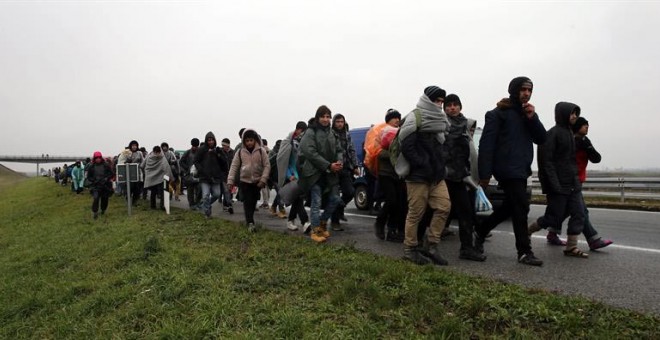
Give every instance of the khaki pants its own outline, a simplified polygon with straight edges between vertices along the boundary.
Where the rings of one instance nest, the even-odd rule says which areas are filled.
[[[406,182],[408,199],[408,212],[405,225],[405,233],[404,246],[413,247],[418,245],[417,233],[418,229],[418,225],[428,205],[430,208],[435,210],[429,227],[427,231],[428,239],[429,243],[434,244],[439,243],[441,235],[451,208],[451,204],[447,188],[446,183],[443,181],[433,185],[422,183]]]

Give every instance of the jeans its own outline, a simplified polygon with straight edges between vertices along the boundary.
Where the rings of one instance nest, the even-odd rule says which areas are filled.
[[[223,206],[228,207],[232,207],[233,205],[233,196],[230,190],[229,190],[226,182],[222,182],[221,188],[222,190],[222,200]]]
[[[221,197],[222,192],[221,183],[217,183],[201,182],[202,200],[202,206],[203,210],[207,215],[211,215],[211,207],[213,203]]]
[[[311,220],[311,225],[315,227],[319,226],[321,221],[327,221],[332,215],[339,204],[340,204],[341,200],[337,194],[335,188],[332,188],[328,194],[327,203],[322,214],[320,212],[322,203],[323,193],[323,188],[317,183],[312,186],[311,191],[311,204],[310,208]]]
[[[406,182],[408,202],[408,212],[405,224],[405,234],[404,245],[407,247],[416,247],[418,244],[418,226],[428,206],[433,210],[433,215],[430,226],[427,231],[428,240],[430,244],[436,244],[440,242],[440,237],[451,208],[451,204],[445,181],[444,180],[434,184],[411,182]]]
[[[570,216],[567,229],[567,235],[578,235],[582,232],[584,225],[584,203],[581,191],[575,191],[568,194],[562,194],[550,193],[546,195],[547,202],[545,214],[538,218],[537,222],[541,228],[545,229],[552,228],[561,231],[561,226],[566,216]]]
[[[505,197],[501,206],[495,208],[493,212],[485,219],[481,225],[476,228],[477,234],[483,240],[492,229],[510,217],[512,221],[516,243],[516,247],[518,256],[532,252],[530,238],[528,234],[528,227],[529,199],[527,195],[527,179],[511,179],[498,181],[504,193]]]

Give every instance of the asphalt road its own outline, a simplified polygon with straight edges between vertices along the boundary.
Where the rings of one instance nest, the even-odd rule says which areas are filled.
[[[589,210],[592,222],[602,237],[614,240],[614,244],[599,251],[590,252],[589,259],[570,258],[563,255],[563,247],[553,246],[546,243],[544,230],[532,236],[532,245],[534,252],[545,264],[541,267],[526,266],[517,263],[511,222],[506,222],[497,227],[485,244],[485,252],[488,257],[486,262],[475,262],[458,259],[460,243],[457,235],[448,237],[441,243],[442,255],[449,260],[449,266],[437,268],[486,277],[531,288],[542,289],[568,295],[581,295],[614,306],[660,315],[660,213],[623,210],[593,209]],[[395,258],[402,257],[402,245],[378,240],[373,233],[373,225],[375,218],[353,208],[345,210],[349,221],[344,223],[345,231],[333,232],[328,244],[352,244],[355,248]],[[256,213],[255,220],[269,230],[302,237],[302,231],[291,232],[286,229],[286,220],[271,216],[267,209],[261,209]],[[239,201],[235,206],[235,215],[229,215],[216,203],[213,208],[213,216],[234,221],[244,221],[242,205]],[[533,205],[530,212],[530,221],[543,213],[544,206]],[[175,207],[188,208],[183,195],[180,202],[171,201]],[[582,236],[579,247],[588,251],[588,247]],[[451,229],[457,232],[457,226],[454,220]]]

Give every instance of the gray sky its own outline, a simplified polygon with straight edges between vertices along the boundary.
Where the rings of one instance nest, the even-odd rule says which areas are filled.
[[[383,121],[386,109],[393,107],[405,114],[413,108],[426,85],[437,85],[461,97],[464,114],[483,123],[484,113],[506,94],[507,84],[514,76],[527,75],[535,82],[532,101],[547,129],[554,125],[554,103],[567,100],[582,106],[582,115],[590,121],[590,137],[603,156],[603,163],[589,167],[595,169],[660,167],[660,160],[651,149],[660,143],[658,135],[660,101],[655,97],[660,89],[660,3],[655,1],[631,2],[606,1],[556,2],[499,1],[483,2],[397,1],[245,1],[0,1],[0,155],[91,155],[96,149],[106,154],[118,154],[133,138],[148,149],[164,140],[177,149],[189,148],[189,140],[212,130],[218,138],[229,137],[235,145],[240,127],[253,127],[272,144],[292,129],[298,120],[307,120],[321,103],[329,106],[333,113],[343,113],[351,127],[360,127]]]

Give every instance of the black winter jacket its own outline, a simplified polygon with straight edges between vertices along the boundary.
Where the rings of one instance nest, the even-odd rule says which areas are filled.
[[[578,117],[580,112],[580,107],[572,103],[564,102],[558,102],[555,107],[555,119],[556,125],[547,132],[546,142],[542,145],[538,147],[538,164],[539,172],[538,174],[543,193],[570,194],[571,192],[581,190],[581,184],[578,177],[578,172],[576,160],[574,135],[570,128],[570,116],[573,111],[577,111]]]
[[[470,137],[468,133],[467,118],[461,114],[455,117],[447,116],[451,124],[449,132],[444,145],[446,166],[446,179],[454,182],[461,181],[470,175]]]
[[[508,97],[499,101],[496,108],[486,113],[485,118],[485,124],[479,144],[478,166],[480,179],[488,179],[493,175],[498,181],[510,179],[527,179],[532,173],[531,166],[534,156],[533,143],[539,145],[544,143],[546,138],[546,130],[536,114],[529,120],[523,112],[520,103],[513,103]]]
[[[405,138],[401,143],[401,151],[405,156],[406,160],[410,163],[410,172],[406,179],[407,182],[421,182],[431,184],[435,184],[445,179],[445,163],[443,159],[443,145],[437,140],[437,133],[424,133],[416,131]]]
[[[215,137],[211,131],[206,136],[203,143],[195,154],[195,166],[197,169],[200,182],[209,183],[221,183],[226,180],[228,172],[228,163],[225,154],[222,149],[215,144],[215,146],[210,148],[205,141],[211,136],[215,141]]]

